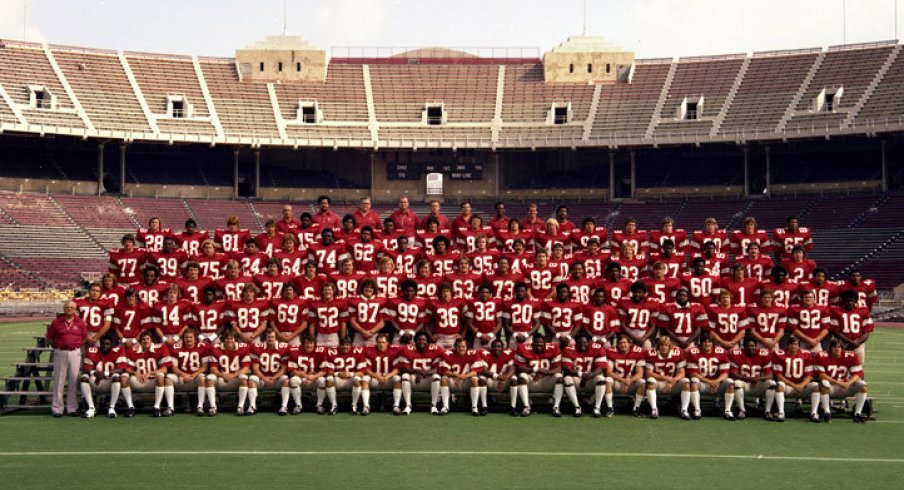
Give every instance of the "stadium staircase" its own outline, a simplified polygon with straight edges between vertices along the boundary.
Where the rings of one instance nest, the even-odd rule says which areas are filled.
[[[366,102],[368,117],[368,128],[370,131],[371,137],[374,142],[379,141],[379,124],[376,115],[375,105],[369,65],[364,64],[362,67],[363,78],[365,90]]]
[[[881,68],[854,107],[849,112],[842,125],[843,129],[849,127],[873,94],[888,72],[901,51],[904,45],[898,44],[890,54]]]
[[[81,104],[74,91],[69,83],[48,44],[44,44],[43,49],[46,56],[53,70],[67,95],[71,101],[76,112],[88,131],[95,131],[95,127],[89,118],[84,108]]]
[[[585,121],[584,129],[582,139],[586,141],[590,139],[593,127],[598,110],[603,88],[603,84],[595,84],[588,115]]]
[[[273,83],[267,83],[266,86],[278,132],[281,139],[285,140],[289,139],[286,132],[286,123],[280,110],[278,99]]]
[[[714,137],[718,135],[721,130],[721,127],[728,113],[734,99],[743,81],[750,64],[751,58],[749,57],[745,57],[740,69],[732,86],[719,112],[713,122],[712,128],[710,132],[710,136]]]
[[[678,61],[673,61],[666,76],[665,82],[662,87],[649,124],[645,133],[645,139],[652,139],[656,128],[660,121],[662,110],[667,100],[678,65]]]
[[[263,230],[265,229],[264,222],[262,218],[263,215],[257,210],[253,201],[249,200],[248,205],[251,211],[251,213],[254,218],[256,223],[257,223],[258,229]]]
[[[795,110],[803,96],[808,90],[814,77],[819,70],[826,55],[826,51],[822,51],[817,57],[788,107],[776,127],[776,132],[783,132],[791,118],[795,115]]]
[[[751,200],[747,200],[744,204],[742,208],[732,216],[731,221],[726,224],[726,229],[731,230],[738,229],[739,225],[743,224],[743,220],[747,217],[749,212],[754,205],[755,201]]]
[[[35,346],[24,348],[26,353],[24,361],[15,364],[15,371],[12,376],[0,378],[5,385],[0,392],[0,415],[23,409],[49,409],[53,392],[51,386],[51,377],[53,366],[52,359],[41,360],[45,353],[52,358],[52,350],[44,337],[34,337]]]
[[[867,209],[859,216],[846,227],[848,228],[856,228],[865,221],[878,209],[889,200],[890,196],[888,192],[882,194],[872,207]]]
[[[60,203],[56,198],[51,195],[47,196],[50,201],[59,211],[65,215],[70,222],[87,236],[89,240],[93,242],[100,250],[107,251],[106,247],[74,218]]]
[[[497,74],[497,80],[493,118],[491,125],[491,139],[494,143],[498,141],[503,122],[502,117],[502,111],[504,98],[505,78],[506,69],[505,65],[500,65]]]
[[[116,200],[125,215],[129,217],[130,221],[137,227],[141,227],[141,223],[136,219],[133,213],[126,212],[127,207],[120,197],[117,197]],[[184,199],[183,202],[184,205]]]
[[[155,134],[159,134],[160,131],[156,122],[156,119],[152,114],[145,97],[126,58],[124,53],[120,51],[118,57],[130,85],[141,109],[150,127]]]
[[[218,138],[222,138],[225,135],[211,95],[203,73],[203,71],[196,55],[192,59],[193,66],[209,113],[210,120],[216,131]]]

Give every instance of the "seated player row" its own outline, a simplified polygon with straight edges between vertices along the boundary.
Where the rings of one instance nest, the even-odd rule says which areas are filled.
[[[746,418],[746,396],[766,396],[766,419],[784,422],[785,395],[811,398],[811,421],[831,420],[829,397],[855,397],[854,421],[863,422],[867,389],[860,360],[855,353],[844,350],[840,341],[832,340],[830,351],[813,354],[800,350],[797,339],[790,340],[787,351],[760,349],[753,338],[746,338],[740,348],[728,350],[714,344],[708,334],[701,337],[700,346],[684,350],[671,344],[670,337],[659,337],[655,348],[645,349],[631,345],[629,336],[621,335],[614,347],[607,348],[581,333],[574,345],[548,341],[540,333],[514,350],[504,349],[501,340],[494,340],[487,349],[469,350],[464,339],[456,338],[448,350],[429,343],[426,331],[405,337],[400,345],[391,345],[383,333],[372,347],[353,347],[350,339],[343,336],[337,349],[318,346],[313,336],[306,336],[299,346],[279,342],[276,330],[269,329],[253,344],[239,343],[231,330],[222,330],[220,344],[199,343],[195,329],[186,329],[179,342],[170,345],[153,343],[151,331],[143,332],[134,346],[116,346],[112,336],[103,337],[98,347],[87,348],[81,380],[87,418],[95,417],[94,392],[110,392],[109,417],[117,417],[115,406],[122,394],[128,418],[136,413],[131,390],[154,391],[153,416],[172,416],[175,391],[197,391],[197,415],[217,415],[217,391],[238,391],[237,415],[255,415],[259,390],[279,392],[281,402],[277,412],[282,415],[302,413],[302,389],[316,391],[316,413],[333,415],[338,412],[337,391],[351,391],[352,414],[370,414],[370,390],[392,391],[394,415],[412,413],[412,390],[430,390],[430,413],[443,416],[450,411],[452,390],[470,398],[472,416],[487,415],[487,389],[509,392],[512,415],[531,415],[530,392],[553,393],[552,415],[561,416],[561,400],[566,394],[577,418],[582,415],[580,395],[592,396],[594,417],[602,417],[601,405],[605,401],[607,418],[614,414],[613,394],[633,395],[633,415],[642,417],[641,404],[647,401],[652,419],[659,416],[657,395],[679,396],[681,419],[702,418],[700,394],[724,397],[724,417],[729,420]],[[324,408],[324,400],[329,399],[330,409]]]
[[[125,344],[134,344],[139,331],[150,328],[163,340],[173,344],[189,326],[199,329],[202,340],[217,343],[217,332],[223,327],[230,327],[242,342],[250,342],[270,326],[276,329],[280,341],[296,345],[305,334],[316,336],[319,345],[336,347],[340,337],[353,336],[356,346],[372,345],[381,331],[398,337],[424,330],[430,341],[450,349],[454,338],[464,335],[473,346],[486,347],[495,339],[505,337],[512,348],[526,341],[537,331],[570,343],[582,331],[606,346],[617,333],[626,333],[634,344],[648,348],[656,334],[669,336],[682,348],[693,346],[702,332],[709,332],[716,344],[731,349],[748,333],[763,347],[773,350],[795,336],[807,351],[821,351],[830,334],[844,341],[845,348],[855,350],[864,359],[864,346],[873,328],[868,307],[860,306],[857,291],[846,290],[839,295],[839,306],[822,306],[817,303],[815,290],[802,288],[788,307],[775,304],[775,290],[765,289],[758,293],[757,302],[749,306],[733,304],[731,290],[720,290],[717,303],[696,303],[689,289],[680,288],[666,301],[660,302],[650,297],[647,285],[641,281],[630,284],[625,294],[613,302],[611,289],[596,287],[586,301],[573,297],[574,289],[568,282],[556,285],[553,297],[541,301],[531,297],[528,283],[515,283],[512,300],[494,298],[491,284],[481,284],[475,298],[456,297],[453,285],[441,282],[436,298],[418,297],[418,282],[406,278],[400,285],[401,293],[397,298],[381,298],[374,279],[362,280],[357,298],[338,299],[334,283],[322,282],[319,296],[303,298],[292,281],[282,286],[282,296],[268,300],[258,298],[258,288],[251,283],[244,286],[239,300],[218,300],[216,288],[206,287],[200,304],[180,299],[181,289],[172,284],[162,300],[151,305],[139,301],[139,291],[129,289],[119,307],[101,298],[101,284],[92,284],[88,296],[75,302],[89,329],[88,345],[93,345],[110,330]]]

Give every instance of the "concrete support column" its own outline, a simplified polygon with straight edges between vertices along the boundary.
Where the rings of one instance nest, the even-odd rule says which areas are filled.
[[[883,139],[881,142],[881,187],[883,192],[888,192],[888,183],[887,160],[887,141]]]
[[[234,157],[233,162],[233,198],[239,198],[239,160],[240,148],[236,147],[233,152]]]
[[[103,182],[104,170],[104,152],[105,144],[105,142],[98,143],[97,172],[98,173],[97,188],[97,194],[102,195],[105,191]]]
[[[636,189],[636,151],[632,150],[630,152],[630,197],[633,198],[635,197]]]
[[[120,193],[125,195],[125,188],[126,158],[126,152],[127,146],[124,142],[120,144],[120,162],[119,175]]]
[[[768,144],[765,147],[765,184],[764,195],[771,195],[771,148]]]
[[[254,191],[255,198],[261,198],[260,189],[260,156],[261,150],[256,148],[254,152],[255,156],[255,193]]]
[[[743,165],[744,187],[744,197],[750,197],[750,189],[749,160],[749,147],[745,146],[743,148]]]
[[[610,201],[615,198],[615,153],[611,151],[608,153],[609,159],[609,199]]]

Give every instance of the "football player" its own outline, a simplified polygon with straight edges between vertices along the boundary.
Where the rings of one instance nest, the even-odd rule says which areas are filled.
[[[113,336],[106,335],[101,338],[98,347],[90,346],[86,348],[80,380],[81,392],[88,407],[82,416],[86,418],[93,418],[96,413],[93,397],[93,392],[110,392],[110,398],[108,413],[108,417],[113,418],[117,417],[115,406],[119,398],[121,390],[121,375],[125,372],[128,361],[122,348],[114,345]]]
[[[531,344],[523,344],[519,346],[514,357],[516,370],[518,374],[518,393],[523,405],[521,416],[526,417],[531,414],[529,391],[533,389],[543,392],[553,391],[554,400],[553,415],[557,417],[561,416],[559,405],[564,391],[563,382],[563,375],[561,371],[561,353],[557,342],[547,343],[544,336],[539,333],[534,333]]]
[[[680,415],[682,419],[689,420],[688,408],[691,396],[689,380],[685,376],[686,357],[684,352],[680,347],[672,346],[671,339],[667,336],[657,338],[655,349],[648,349],[645,356],[645,373],[646,381],[645,386],[646,398],[651,408],[651,418],[655,419],[659,417],[657,394],[672,395],[680,393]]]
[[[406,406],[401,413],[408,416],[412,410],[411,395],[413,389],[426,389],[429,385],[431,396],[431,414],[438,415],[440,411],[437,407],[440,389],[441,377],[437,370],[443,352],[442,348],[434,344],[429,344],[427,333],[419,330],[415,336],[415,344],[403,346],[397,360],[400,372],[402,373],[401,380],[402,393]]]
[[[479,351],[468,349],[466,341],[462,337],[455,340],[453,349],[445,352],[440,359],[438,372],[442,377],[441,382],[441,390],[442,406],[438,415],[444,415],[448,413],[450,408],[450,392],[453,387],[463,393],[467,390],[470,396],[471,406],[471,414],[475,416],[486,415],[486,407],[479,408],[479,398],[481,386],[485,387],[483,379],[480,375],[484,369],[484,364]]]
[[[844,350],[843,343],[840,339],[833,338],[830,342],[828,352],[821,352],[817,354],[815,363],[820,380],[820,404],[823,408],[822,420],[828,423],[831,419],[830,397],[848,397],[853,396],[855,400],[853,422],[865,423],[868,418],[862,414],[867,397],[867,387],[861,362],[856,353]],[[811,421],[818,422],[811,413]]]

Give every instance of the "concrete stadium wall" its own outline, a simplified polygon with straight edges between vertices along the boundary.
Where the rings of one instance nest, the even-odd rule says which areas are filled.
[[[17,192],[29,192],[54,193],[84,195],[92,195],[97,194],[97,182],[85,181],[58,180],[44,179],[27,179],[0,177],[0,189]]]

